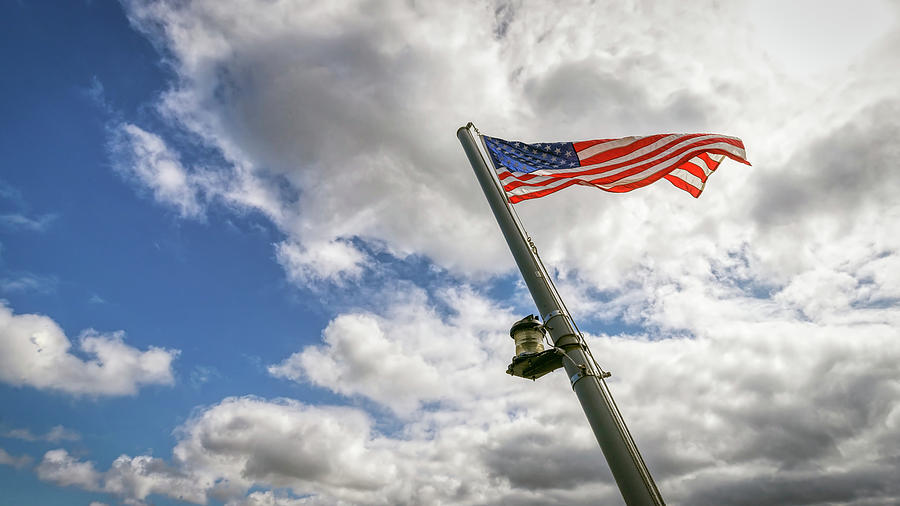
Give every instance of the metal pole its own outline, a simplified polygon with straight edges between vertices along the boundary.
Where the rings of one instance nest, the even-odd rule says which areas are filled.
[[[555,345],[563,349],[570,359],[563,362],[573,388],[605,457],[614,478],[627,505],[663,505],[664,502],[629,433],[602,378],[596,375],[587,355],[586,344],[582,342],[556,291],[515,220],[508,206],[508,202],[492,170],[487,166],[469,129],[471,124],[458,130],[457,134],[528,288]]]

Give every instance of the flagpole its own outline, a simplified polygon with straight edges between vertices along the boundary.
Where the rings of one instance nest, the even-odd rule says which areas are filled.
[[[536,254],[536,250],[517,220],[494,172],[488,166],[471,132],[474,125],[470,123],[458,129],[457,134],[521,273],[555,346],[561,349],[568,357],[563,363],[573,389],[582,407],[622,495],[627,505],[664,505],[663,500],[620,414],[603,378],[603,374],[595,364],[584,341],[567,311],[553,283]]]

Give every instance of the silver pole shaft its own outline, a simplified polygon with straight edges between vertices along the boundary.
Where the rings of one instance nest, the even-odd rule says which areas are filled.
[[[614,478],[627,505],[664,505],[663,500],[626,427],[604,382],[594,374],[586,352],[586,344],[580,343],[577,332],[560,301],[551,280],[547,277],[516,222],[493,172],[486,164],[468,127],[459,128],[457,134],[527,286],[555,345],[562,348],[571,360],[563,361],[574,390],[604,455]]]

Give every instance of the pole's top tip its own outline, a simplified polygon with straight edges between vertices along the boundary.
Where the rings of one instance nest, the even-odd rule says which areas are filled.
[[[466,125],[461,127],[457,130],[457,134],[458,134],[463,131],[476,128],[472,122],[470,122]]]

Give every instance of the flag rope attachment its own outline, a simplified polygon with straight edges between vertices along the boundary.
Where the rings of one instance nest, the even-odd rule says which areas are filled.
[[[616,428],[625,444],[629,456],[636,464],[639,473],[646,484],[658,493],[654,482],[630,432],[605,380],[611,374],[600,367],[587,344],[583,334],[570,314],[568,310],[539,255],[537,248],[524,226],[515,209],[509,201],[507,194],[496,174],[496,170],[492,170],[492,182],[504,198],[505,206],[522,237],[526,239],[533,258],[540,271],[541,278],[559,307],[563,310],[562,316],[570,322],[574,330],[577,343],[589,359],[588,364],[578,364],[562,349],[553,344],[553,348],[559,349],[568,360],[574,365],[587,373],[572,382],[573,389],[576,382],[588,376],[595,376],[603,393],[604,401],[608,403]],[[489,152],[482,135],[472,122],[466,125],[475,131],[480,142],[479,150],[482,158],[486,163],[491,158],[483,156]],[[492,159],[490,166],[494,167]]]

